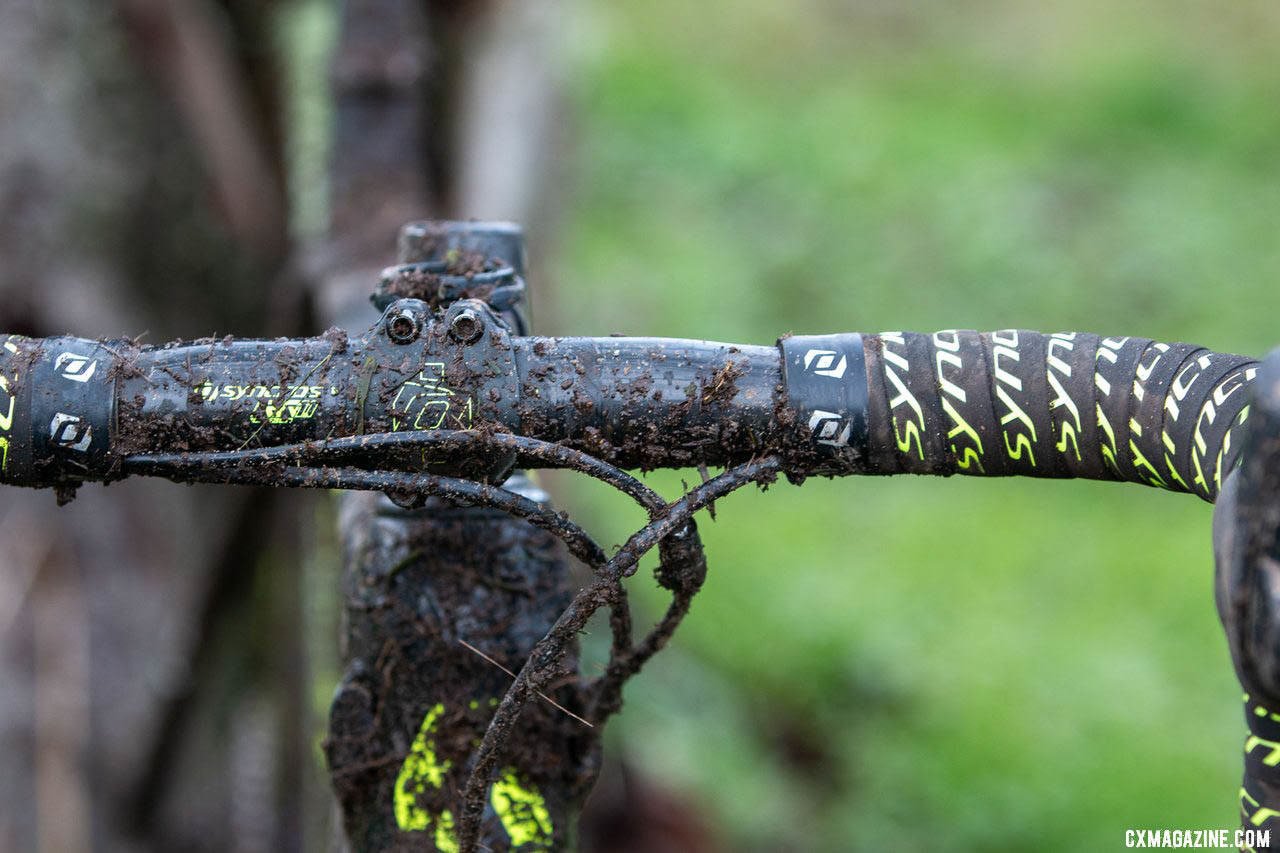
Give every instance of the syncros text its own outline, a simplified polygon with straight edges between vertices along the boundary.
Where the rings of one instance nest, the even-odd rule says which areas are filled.
[[[870,382],[869,392],[888,414],[866,467],[874,473],[958,473],[993,476],[1012,474],[1126,480],[1214,498],[1239,453],[1239,432],[1248,415],[1246,394],[1240,392],[1257,373],[1256,361],[1240,356],[1216,353],[1188,344],[1068,332],[1049,335],[1016,329],[988,332],[948,330],[933,333],[889,332],[863,338],[874,350],[869,363],[879,363],[879,382]]]
[[[251,423],[286,424],[315,417],[326,388],[322,385],[302,385],[290,386],[255,384],[216,384],[205,381],[193,389],[205,404],[220,400],[231,402],[245,400],[250,401],[248,417]],[[329,393],[336,396],[340,391],[334,387],[329,387]]]
[[[255,384],[217,384],[206,381],[195,386],[194,391],[200,395],[204,402],[212,402],[218,399],[234,401],[245,398],[273,400],[278,399],[287,390],[287,399],[301,400],[306,399],[318,400],[324,395],[326,388],[322,385],[304,385],[290,386]],[[334,395],[338,394],[338,388],[330,388],[328,392]]]

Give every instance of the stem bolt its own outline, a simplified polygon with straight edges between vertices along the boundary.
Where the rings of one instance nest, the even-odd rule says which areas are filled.
[[[469,344],[474,342],[482,335],[484,328],[483,320],[472,310],[466,309],[458,312],[454,315],[449,324],[449,333],[458,343]]]
[[[387,319],[386,324],[387,335],[394,343],[402,345],[411,343],[419,337],[420,327],[417,316],[410,310],[402,310],[395,313]]]

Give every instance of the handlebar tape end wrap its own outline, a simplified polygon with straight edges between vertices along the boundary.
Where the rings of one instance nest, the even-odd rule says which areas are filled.
[[[818,336],[790,336],[779,340],[786,405],[795,415],[793,438],[789,443],[788,470],[798,474],[836,475],[867,472],[868,434],[868,376],[862,335],[855,333]]]
[[[99,342],[70,337],[32,339],[13,336],[0,341],[0,482],[28,486],[74,484],[87,479],[108,479],[114,462],[110,450],[114,413],[113,354]]]

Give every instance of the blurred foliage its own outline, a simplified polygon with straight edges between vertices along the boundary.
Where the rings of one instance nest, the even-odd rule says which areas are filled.
[[[1260,354],[1278,342],[1273,296],[1280,267],[1275,28],[1280,12],[1263,0],[1221,6],[1176,2],[1115,4],[749,2],[657,3],[588,5],[568,30],[584,49],[575,86],[580,141],[565,154],[576,181],[566,231],[554,258],[544,258],[554,309],[539,316],[542,332],[656,334],[766,343],[785,331],[975,328],[1072,329],[1196,341],[1221,350]],[[734,849],[1088,850],[1118,846],[1127,827],[1234,827],[1242,735],[1238,694],[1213,606],[1208,506],[1190,497],[1113,484],[912,479],[787,483],[721,501],[717,523],[701,520],[712,572],[674,646],[634,683],[614,733],[631,758],[709,806]],[[568,502],[610,541],[620,541],[641,519],[605,493],[575,484]],[[664,598],[643,577],[633,586],[656,613]],[[674,495],[681,475],[651,475],[651,483]]]

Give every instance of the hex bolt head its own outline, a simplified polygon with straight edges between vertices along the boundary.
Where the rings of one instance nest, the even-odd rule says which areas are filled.
[[[484,322],[477,313],[468,309],[457,312],[452,319],[449,326],[449,333],[458,343],[469,344],[479,339],[484,330]]]
[[[419,337],[420,327],[418,319],[414,313],[408,310],[401,310],[391,315],[386,322],[386,332],[391,341],[397,344],[403,345],[411,343]]]

